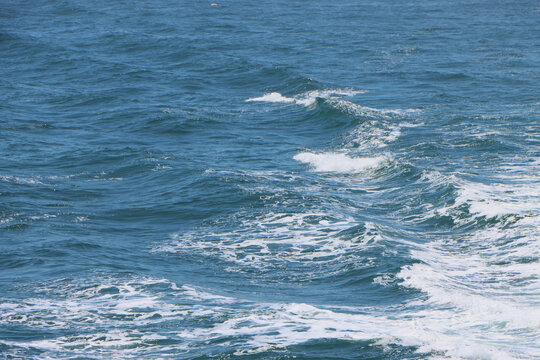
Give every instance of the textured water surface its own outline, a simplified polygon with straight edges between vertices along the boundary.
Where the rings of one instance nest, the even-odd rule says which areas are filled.
[[[208,1],[39,1],[0,1],[0,359],[540,359],[540,5],[535,1],[277,1],[218,0],[215,7]]]

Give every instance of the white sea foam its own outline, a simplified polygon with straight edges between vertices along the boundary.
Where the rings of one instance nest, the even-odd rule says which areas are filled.
[[[248,192],[255,194],[274,206],[265,208],[259,213],[251,211],[243,211],[223,219],[228,224],[225,229],[218,226],[211,225],[199,230],[172,234],[169,242],[155,246],[152,251],[176,253],[192,253],[230,263],[225,265],[228,271],[251,271],[255,268],[261,270],[270,270],[289,262],[301,262],[307,266],[308,261],[336,261],[341,256],[349,256],[355,248],[380,241],[381,231],[376,224],[371,227],[369,222],[360,223],[348,214],[355,209],[347,205],[333,202],[329,204],[321,203],[316,206],[298,208],[298,198],[326,190],[315,184],[298,184],[295,188],[291,188],[291,183],[297,176],[281,171],[238,171],[206,170],[207,176],[250,178],[250,181],[243,181],[238,185]],[[356,226],[365,226],[365,231],[359,230],[351,236],[339,232]],[[310,276],[310,274],[302,272],[297,276]]]
[[[246,218],[236,231],[209,232],[207,228],[203,235],[197,232],[189,233],[173,234],[171,242],[158,246],[154,250],[174,253],[193,252],[211,257],[216,257],[236,265],[228,269],[232,271],[244,271],[255,267],[260,270],[269,269],[276,266],[276,261],[282,262],[315,261],[330,261],[339,259],[346,254],[351,253],[352,249],[362,246],[367,242],[376,240],[380,235],[375,228],[363,237],[355,241],[344,241],[338,236],[339,232],[352,226],[355,222],[353,218],[343,216],[339,217],[319,212],[308,212],[299,214],[283,213],[269,213],[253,218]]]
[[[411,257],[421,262],[403,267],[396,276],[403,286],[421,290],[425,297],[415,303],[425,308],[413,316],[425,316],[424,327],[434,333],[458,335],[471,345],[465,347],[453,342],[443,344],[442,349],[458,357],[495,359],[518,358],[534,358],[538,353],[538,344],[540,340],[540,274],[540,180],[536,162],[523,161],[521,165],[514,159],[515,165],[493,170],[491,174],[483,174],[490,182],[473,181],[472,177],[457,173],[447,175],[432,171],[425,173],[422,180],[437,186],[450,185],[455,189],[455,200],[448,205],[433,209],[425,216],[444,215],[452,217],[458,225],[469,225],[473,220],[490,219],[490,225],[479,227],[465,234],[439,235],[432,241],[411,250]]]
[[[460,252],[457,244],[450,241],[444,241],[433,243],[421,250],[412,251],[411,256],[423,262],[404,267],[397,275],[404,286],[421,290],[428,297],[417,302],[417,306],[424,306],[424,310],[414,312],[411,316],[420,317],[423,328],[434,334],[450,335],[459,341],[443,342],[439,349],[457,357],[497,359],[518,358],[528,358],[534,354],[540,335],[540,310],[537,305],[540,295],[540,280],[538,276],[538,262],[527,264],[514,263],[505,248],[497,249],[490,238],[483,238],[481,242],[469,244],[466,251]],[[440,340],[424,345],[436,349]],[[539,244],[536,240],[536,245],[529,247],[530,251]],[[504,259],[504,263],[496,263]]]
[[[33,298],[15,302],[2,301],[1,306],[0,324],[19,322],[31,327],[55,329],[70,329],[75,334],[28,342],[0,341],[3,344],[20,348],[36,348],[45,352],[44,356],[60,358],[88,355],[106,359],[111,357],[136,358],[148,350],[159,347],[160,351],[170,349],[178,353],[205,343],[209,340],[225,336],[231,338],[247,335],[251,338],[238,351],[255,352],[271,348],[278,348],[312,339],[329,338],[353,339],[379,337],[380,333],[366,330],[366,325],[372,322],[381,323],[375,316],[351,316],[317,308],[306,304],[282,304],[256,303],[215,294],[187,285],[180,287],[163,279],[138,278],[130,280],[107,279],[100,284],[90,286],[76,283],[59,283],[46,286],[39,290],[60,294],[58,298],[51,297],[47,299]],[[158,333],[138,331],[145,324],[157,324],[164,322],[178,322],[177,328],[166,327]],[[182,328],[183,321],[203,321],[214,321],[212,327],[194,328]],[[163,339],[175,340],[173,345],[165,346],[154,342]],[[151,291],[154,285],[164,285],[163,292]],[[165,296],[172,300],[164,301]]]
[[[488,218],[511,214],[522,214],[540,211],[540,197],[538,196],[540,183],[522,184],[511,184],[497,183],[485,184],[468,181],[461,181],[459,185],[458,195],[454,207],[464,204],[468,204],[470,213],[488,217]]]
[[[0,343],[19,349],[36,348],[43,352],[42,358],[68,358],[83,356],[105,359],[112,357],[139,358],[156,350],[185,354],[205,346],[210,341],[219,339],[219,346],[234,346],[238,355],[260,352],[321,339],[362,340],[375,340],[379,347],[394,344],[417,347],[420,353],[438,352],[449,358],[509,359],[527,357],[526,348],[512,349],[513,332],[527,331],[531,334],[529,347],[533,350],[538,319],[534,308],[518,309],[510,303],[485,301],[480,294],[475,298],[460,298],[460,288],[445,276],[434,276],[438,257],[429,252],[413,254],[431,265],[418,264],[404,268],[399,275],[408,287],[432,288],[427,306],[420,302],[405,305],[390,312],[382,306],[374,308],[335,307],[329,308],[302,303],[257,303],[238,298],[219,295],[185,284],[180,287],[165,279],[140,278],[124,279],[102,279],[94,284],[88,280],[77,282],[57,281],[37,289],[50,294],[58,294],[44,299],[33,297],[23,300],[3,300],[0,304],[0,324],[20,322],[29,327],[55,329],[70,329],[71,335],[57,335],[41,340],[22,342],[1,340]],[[140,330],[145,324],[150,325],[147,331]],[[460,264],[449,264],[455,268],[467,263]],[[166,345],[159,340],[172,340]],[[183,325],[202,323],[204,326]],[[500,328],[507,329],[508,333],[501,332]],[[424,356],[435,359],[438,355]]]
[[[140,278],[124,279],[106,278],[73,282],[62,279],[42,286],[36,286],[37,293],[46,293],[48,298],[32,297],[22,300],[0,298],[0,324],[12,324],[19,323],[36,330],[51,329],[58,330],[69,329],[70,335],[48,335],[46,339],[26,342],[0,340],[0,343],[13,347],[20,353],[24,349],[39,349],[45,352],[42,358],[71,358],[81,356],[90,356],[101,359],[120,358],[138,358],[148,350],[157,349],[163,351],[175,349],[176,354],[186,350],[185,343],[170,346],[161,344],[155,340],[166,339],[180,340],[170,329],[157,332],[139,331],[147,325],[153,326],[162,322],[175,321],[181,324],[184,319],[195,320],[219,315],[219,303],[227,303],[226,297],[206,293],[189,286],[181,287],[165,279]],[[57,331],[53,334],[61,334],[65,331]]]
[[[388,159],[381,156],[371,158],[355,157],[351,157],[342,153],[321,153],[303,152],[294,156],[295,160],[308,164],[313,167],[315,171],[324,172],[351,173],[357,173],[379,166]]]
[[[493,346],[472,341],[461,334],[441,331],[442,329],[430,326],[431,321],[439,322],[444,319],[428,318],[426,313],[415,314],[409,313],[389,317],[372,309],[365,309],[371,314],[351,313],[344,308],[331,310],[300,303],[290,303],[286,304],[260,304],[248,313],[238,315],[212,327],[180,333],[180,336],[195,339],[207,339],[227,337],[248,337],[243,346],[236,353],[241,354],[264,351],[320,339],[363,340],[377,340],[378,345],[398,344],[418,347],[417,353],[441,352],[452,358],[470,358],[513,359],[511,352],[499,349]],[[426,356],[426,358],[435,358],[438,356]]]
[[[248,313],[240,314],[210,328],[197,330],[181,334],[181,336],[196,338],[212,338],[222,336],[250,336],[243,349],[239,349],[239,353],[258,352],[274,348],[282,348],[311,340],[324,339],[366,340],[390,336],[389,332],[384,329],[390,323],[382,317],[337,312],[320,308],[308,304],[298,303],[278,304],[260,304]]]

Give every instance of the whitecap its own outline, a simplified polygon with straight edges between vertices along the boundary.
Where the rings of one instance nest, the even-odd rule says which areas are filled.
[[[387,160],[387,158],[383,156],[373,157],[369,158],[365,157],[351,157],[345,154],[336,152],[322,153],[303,152],[294,156],[294,159],[300,162],[310,165],[315,171],[322,172],[353,173],[359,173],[368,169],[373,168],[378,166]]]

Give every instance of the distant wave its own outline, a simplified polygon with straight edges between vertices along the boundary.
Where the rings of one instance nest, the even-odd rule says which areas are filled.
[[[315,104],[318,98],[326,99],[330,99],[341,96],[354,96],[354,95],[367,92],[366,90],[340,89],[334,90],[321,90],[311,91],[292,97],[288,97],[284,96],[278,92],[273,92],[262,95],[264,96],[246,99],[247,102],[258,102],[285,103],[292,103],[307,106],[311,106]]]
[[[323,99],[331,106],[340,111],[359,116],[381,116],[385,117],[394,116],[404,116],[408,114],[420,112],[420,109],[382,109],[360,105],[343,99],[343,97],[349,97],[367,92],[367,90],[341,89],[316,90],[303,93],[290,97],[285,96],[278,92],[267,93],[259,97],[248,98],[244,101],[251,102],[266,102],[273,103],[296,104],[310,107],[316,104],[318,99]]]

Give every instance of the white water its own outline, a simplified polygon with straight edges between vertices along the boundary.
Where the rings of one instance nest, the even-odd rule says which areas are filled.
[[[294,156],[294,159],[303,163],[309,164],[315,171],[322,172],[353,173],[359,173],[367,169],[373,168],[378,166],[387,160],[385,157],[381,156],[372,158],[358,157],[351,157],[341,153],[319,153],[303,152]]]

